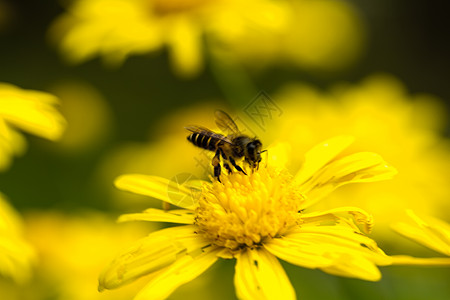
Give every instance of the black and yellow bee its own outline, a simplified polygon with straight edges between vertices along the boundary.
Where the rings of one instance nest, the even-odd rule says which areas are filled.
[[[223,165],[231,174],[232,170],[228,162],[237,170],[245,174],[245,171],[235,161],[244,157],[244,162],[248,164],[252,169],[258,168],[261,161],[261,150],[262,144],[260,140],[256,138],[252,138],[243,134],[239,131],[238,127],[228,114],[218,109],[215,113],[217,126],[223,131],[228,133],[227,136],[216,133],[206,128],[198,126],[187,126],[186,129],[193,132],[186,138],[196,146],[207,150],[216,152],[211,162],[214,168],[214,176],[220,181],[221,168],[220,163],[220,156],[224,161]]]

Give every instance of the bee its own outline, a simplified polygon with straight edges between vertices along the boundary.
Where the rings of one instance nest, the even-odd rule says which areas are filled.
[[[215,152],[212,162],[214,169],[214,176],[220,181],[221,168],[220,163],[220,156],[224,161],[223,165],[230,174],[232,170],[229,163],[238,171],[247,174],[235,161],[244,158],[245,162],[253,169],[258,168],[261,161],[261,150],[262,144],[259,139],[250,137],[241,133],[236,124],[228,114],[218,109],[215,113],[215,121],[217,126],[224,132],[229,133],[226,136],[212,131],[206,128],[198,126],[188,126],[184,128],[192,132],[186,139],[198,147]]]

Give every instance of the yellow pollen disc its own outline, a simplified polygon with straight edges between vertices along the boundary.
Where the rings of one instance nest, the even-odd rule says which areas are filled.
[[[286,232],[291,226],[296,225],[299,219],[299,214],[304,198],[293,184],[290,175],[267,168],[261,168],[253,173],[250,171],[248,176],[236,171],[231,174],[221,174],[221,182],[215,181],[210,185],[204,187],[200,198],[195,222],[199,229],[198,233],[213,241],[213,244],[234,250],[245,247],[250,247],[261,244],[267,239],[279,236]]]

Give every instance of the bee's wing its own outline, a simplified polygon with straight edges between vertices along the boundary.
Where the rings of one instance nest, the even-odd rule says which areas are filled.
[[[199,126],[195,125],[191,125],[189,126],[185,126],[184,128],[191,132],[198,133],[207,134],[209,132],[213,133],[212,131],[204,127]]]
[[[216,124],[222,131],[227,133],[229,134],[238,135],[240,132],[236,124],[229,115],[225,112],[221,110],[216,110],[215,115],[215,120]]]
[[[191,126],[186,126],[185,129],[192,132],[197,133],[210,137],[216,138],[230,144],[232,144],[232,141],[227,137],[220,134],[218,134],[206,128],[200,126],[194,125],[189,125]]]

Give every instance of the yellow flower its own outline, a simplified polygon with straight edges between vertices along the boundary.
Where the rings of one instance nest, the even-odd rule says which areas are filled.
[[[123,245],[146,235],[147,231],[155,228],[149,224],[137,223],[119,224],[110,216],[94,211],[78,211],[76,215],[55,211],[34,211],[24,214],[26,238],[33,247],[38,258],[33,266],[33,277],[27,282],[20,285],[13,285],[5,280],[0,282],[0,288],[2,299],[15,300],[35,299],[86,300],[113,300],[130,299],[143,286],[138,282],[115,293],[98,293],[96,286],[98,274],[104,265],[111,259],[113,254],[121,249]]]
[[[57,102],[56,97],[46,93],[29,90],[23,90],[10,84],[0,83],[0,171],[7,169],[11,163],[12,157],[22,153],[25,149],[26,143],[24,137],[15,129],[17,128],[48,139],[54,140],[60,137],[65,126],[65,121],[58,111],[54,107]],[[22,237],[22,226],[20,218],[4,199],[0,193],[0,273],[22,283],[30,277],[32,260],[34,259],[34,253],[31,247]]]
[[[0,170],[4,170],[8,168],[14,155],[20,155],[25,149],[26,143],[23,137],[15,128],[21,129],[30,133],[47,139],[54,140],[58,139],[62,134],[65,127],[65,121],[55,107],[58,102],[57,98],[50,94],[42,92],[30,90],[24,90],[10,84],[0,83]]]
[[[35,259],[35,254],[31,246],[27,243],[23,237],[23,226],[22,221],[16,212],[6,201],[0,192],[0,275],[9,277],[19,283],[23,283],[29,279],[31,275],[31,270],[32,264]]]
[[[270,95],[282,111],[282,116],[273,118],[264,135],[259,137],[267,144],[278,139],[288,142],[291,146],[291,160],[288,167],[298,167],[302,162],[302,157],[294,154],[304,151],[319,141],[338,134],[348,134],[356,137],[356,142],[348,149],[352,152],[370,149],[381,155],[399,170],[399,174],[392,180],[371,185],[340,189],[320,205],[327,207],[331,205],[356,205],[373,213],[378,226],[374,234],[397,239],[389,228],[389,224],[407,208],[430,215],[435,215],[446,220],[450,217],[450,186],[447,181],[450,176],[450,151],[448,139],[441,137],[448,116],[442,102],[431,95],[421,94],[411,95],[400,81],[388,75],[373,75],[357,85],[344,84],[338,85],[325,92],[305,84],[294,84],[287,86],[281,91]]]
[[[419,217],[411,210],[407,210],[407,215],[409,216],[411,223],[405,223],[402,222],[391,225],[393,229],[400,234],[414,241],[438,252],[450,257],[450,224],[438,219],[431,217]],[[401,255],[397,256],[392,256],[393,260],[393,264],[404,265],[443,265],[450,266],[450,258],[419,258],[408,256]]]
[[[247,170],[248,176],[237,172],[221,175],[221,182],[189,181],[181,185],[163,178],[136,174],[124,175],[118,178],[114,184],[120,189],[156,198],[182,208],[169,211],[150,208],[142,213],[122,215],[120,221],[138,220],[167,222],[185,225],[163,229],[152,233],[122,253],[104,270],[99,279],[99,290],[116,288],[148,274],[150,281],[134,299],[165,299],[178,287],[196,278],[220,258],[236,260],[234,281],[239,299],[295,299],[295,292],[277,257],[298,266],[320,269],[330,274],[376,281],[382,277],[376,265],[390,265],[390,259],[373,241],[359,230],[357,224],[363,225],[366,232],[371,230],[372,217],[357,207],[343,207],[314,212],[307,211],[309,207],[338,187],[349,183],[378,181],[390,178],[397,172],[375,153],[361,152],[335,159],[354,139],[343,135],[326,141],[316,146],[305,154],[305,163],[294,177],[270,160],[263,162],[258,170]]]
[[[111,109],[107,101],[96,88],[82,81],[61,81],[51,87],[51,92],[59,98],[61,103],[61,110],[66,119],[68,124],[70,124],[62,137],[59,141],[57,146],[61,148],[64,154],[87,152],[104,143],[110,137],[113,130],[113,119]]]
[[[299,1],[292,1],[292,15],[295,15],[290,24],[291,30],[286,30],[284,41],[284,52],[288,59],[304,69],[325,71],[336,70],[345,67],[354,62],[360,57],[365,47],[365,40],[366,36],[365,25],[358,12],[348,1],[324,0],[301,0]]]
[[[252,0],[248,1],[228,0],[77,0],[68,8],[68,12],[56,20],[50,31],[50,37],[57,43],[68,60],[74,62],[80,62],[98,55],[103,56],[107,62],[114,64],[120,63],[130,55],[155,52],[166,46],[174,69],[180,75],[191,76],[199,72],[203,64],[203,44],[204,35],[211,38],[209,42],[219,44],[239,40],[249,31],[260,35],[280,27],[284,19],[285,10],[283,4],[267,0]],[[260,49],[261,45],[255,45]]]

